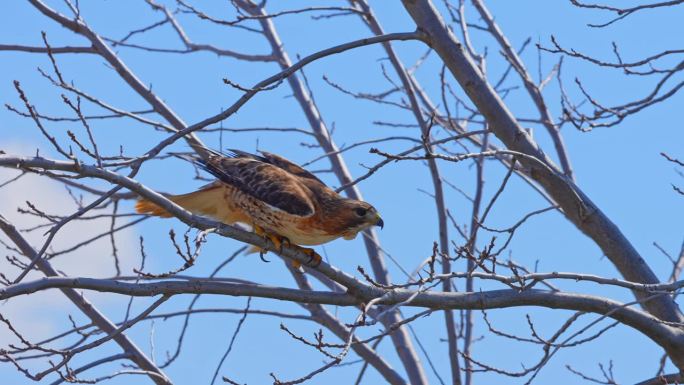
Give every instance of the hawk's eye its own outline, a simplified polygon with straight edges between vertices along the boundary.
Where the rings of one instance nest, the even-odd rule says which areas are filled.
[[[357,208],[353,210],[355,211],[355,213],[360,217],[366,216],[367,210],[363,208]]]

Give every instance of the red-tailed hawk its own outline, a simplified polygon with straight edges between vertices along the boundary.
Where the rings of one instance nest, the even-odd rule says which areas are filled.
[[[269,238],[279,248],[283,242],[300,249],[311,257],[314,266],[320,263],[321,257],[311,248],[302,248],[296,245],[319,245],[341,237],[348,240],[355,238],[358,232],[372,226],[384,226],[383,221],[375,208],[366,202],[344,198],[332,190],[315,176],[301,167],[280,156],[263,151],[260,156],[237,150],[230,150],[225,154],[212,153],[206,160],[196,157],[182,156],[214,175],[219,179],[193,192],[181,195],[166,195],[170,200],[196,214],[211,217],[228,224],[239,222],[251,225],[256,233]],[[172,215],[146,199],[139,199],[135,207],[137,212],[164,217]]]

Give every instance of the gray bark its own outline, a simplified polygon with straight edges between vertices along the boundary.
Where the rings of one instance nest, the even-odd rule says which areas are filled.
[[[403,4],[424,36],[424,42],[436,51],[468,96],[487,120],[493,133],[510,149],[535,157],[548,164],[549,168],[542,167],[524,158],[518,159],[527,169],[527,174],[544,188],[547,193],[560,205],[567,218],[580,230],[594,241],[627,280],[636,282],[651,283],[659,282],[657,277],[616,225],[567,177],[563,175],[532,138],[521,126],[479,70],[465,48],[453,33],[448,28],[430,0],[403,0]],[[684,319],[675,302],[669,297],[664,296],[642,304],[650,313],[665,321],[680,322]],[[644,299],[643,293],[635,292],[636,299]]]

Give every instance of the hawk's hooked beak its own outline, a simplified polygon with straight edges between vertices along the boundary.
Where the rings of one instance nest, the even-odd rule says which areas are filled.
[[[383,229],[384,225],[384,221],[383,220],[380,216],[380,215],[376,213],[377,221],[376,219],[375,226],[381,227],[379,228]]]

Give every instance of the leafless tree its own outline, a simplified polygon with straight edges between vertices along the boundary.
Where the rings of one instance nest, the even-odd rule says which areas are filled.
[[[158,384],[175,382],[168,369],[184,365],[190,321],[220,314],[236,314],[229,341],[201,341],[219,350],[215,372],[198,374],[198,381],[243,383],[244,372],[222,366],[226,358],[245,343],[238,338],[251,315],[269,317],[281,325],[259,333],[289,340],[269,349],[314,349],[322,362],[297,362],[295,377],[288,379],[267,361],[259,363],[265,379],[275,384],[322,383],[362,383],[370,370],[390,384],[475,384],[481,372],[502,377],[498,383],[531,383],[564,350],[587,344],[612,352],[601,340],[616,327],[634,330],[662,349],[663,357],[637,357],[634,363],[657,368],[651,379],[623,378],[619,381],[644,384],[678,383],[684,376],[684,317],[677,305],[684,251],[652,250],[669,258],[671,272],[662,280],[608,215],[595,204],[577,178],[561,129],[588,131],[618,126],[649,107],[669,101],[683,87],[684,50],[675,47],[643,58],[627,58],[618,47],[630,42],[615,42],[609,59],[589,55],[550,36],[537,44],[537,55],[556,63],[537,79],[522,58],[531,41],[512,42],[482,0],[404,0],[393,5],[411,19],[402,32],[387,33],[369,0],[296,3],[236,0],[207,5],[184,0],[141,1],[132,12],[146,12],[126,20],[89,21],[89,4],[75,0],[29,0],[26,5],[47,29],[59,26],[69,31],[69,40],[39,30],[40,45],[0,44],[3,61],[29,53],[44,59],[33,78],[13,80],[14,95],[2,93],[8,115],[18,117],[42,139],[30,156],[8,146],[12,131],[2,132],[0,195],[17,213],[0,212],[1,241],[5,251],[0,296],[7,306],[37,298],[50,289],[58,289],[81,313],[50,315],[68,324],[49,338],[37,338],[16,312],[0,309],[0,326],[6,336],[0,349],[0,364],[38,383],[94,383],[131,376]],[[273,243],[246,229],[192,214],[153,189],[160,177],[179,179],[167,169],[187,167],[169,154],[184,147],[202,157],[240,135],[281,137],[302,142],[301,151],[312,160],[305,164],[348,197],[362,200],[361,186],[370,185],[387,169],[402,169],[430,179],[436,232],[430,242],[412,240],[423,253],[406,262],[394,259],[372,229],[362,234],[367,260],[349,255],[343,263],[335,256],[315,267],[305,266],[309,256],[287,246],[268,255],[244,257],[245,244],[275,251]],[[558,272],[550,255],[542,255],[546,272],[516,261],[512,243],[534,217],[546,218],[555,212],[596,244],[615,268],[615,276],[598,276],[588,271]],[[211,56],[251,72],[226,71],[221,98],[210,100],[217,112],[189,124],[161,90],[194,73],[171,74],[163,87],[152,87],[130,62],[153,61],[161,71],[165,61],[181,57],[200,71]],[[382,137],[355,136],[355,143],[337,145],[335,127],[324,118],[316,86],[367,105],[378,115],[369,117]],[[382,59],[375,66],[381,88],[359,91],[337,80],[332,70],[320,81],[307,78],[308,67],[337,61],[370,45]],[[614,91],[631,100],[614,104],[592,95],[590,85],[561,70],[567,61],[579,61],[652,84],[648,95],[632,95],[627,88]],[[355,31],[322,49],[303,46],[305,56],[292,55],[277,23],[291,17],[321,29],[323,25],[343,22]],[[681,1],[646,3],[625,8],[569,0],[573,7],[606,19],[580,28],[602,29],[632,21],[631,15],[659,11],[681,12]],[[305,127],[281,126],[274,112],[259,128],[233,125],[237,113],[249,109],[274,111],[260,97],[285,89],[291,97],[282,102],[303,112]],[[493,219],[512,183],[519,183],[538,208],[506,221],[512,224],[501,229]],[[22,195],[26,178],[59,184],[71,207],[42,206]],[[181,238],[165,222],[143,223],[147,218],[132,211],[132,203],[141,196],[170,212],[188,229]],[[104,62],[106,74],[118,80],[135,103],[121,101],[80,78]],[[501,338],[507,350],[538,348],[536,359],[510,354],[495,361],[479,356],[475,344],[482,338]],[[517,307],[543,310],[553,329],[520,312],[516,317],[527,325],[527,335],[513,332],[495,318],[498,312]],[[566,373],[575,380],[615,385],[621,377],[611,364],[600,363],[600,376],[568,364]],[[68,258],[72,265],[107,264],[105,274],[82,275],[56,266]],[[121,305],[106,315],[91,298],[95,292]],[[662,152],[664,167],[672,166],[682,176],[682,154]],[[518,116],[505,100],[531,104],[537,116]],[[410,43],[426,54],[408,63],[397,50]],[[331,368],[357,364],[357,375],[337,381]],[[210,294],[237,299],[201,308],[196,302]],[[102,132],[127,126],[142,134],[108,134],[116,142],[98,140]],[[259,269],[276,269],[280,285],[260,281]],[[81,252],[99,241],[112,251],[104,257]],[[197,41],[191,36],[203,28],[222,36],[214,41]],[[238,38],[253,41],[254,52],[241,52],[230,45]],[[236,275],[225,270],[239,262],[247,265],[254,275]],[[201,84],[186,94],[188,104],[205,99]],[[161,340],[168,349],[165,359],[156,359],[153,346]],[[61,111],[41,107],[53,96],[62,102]],[[137,243],[123,237],[133,226],[143,234]],[[155,333],[154,320],[179,320]],[[375,161],[356,175],[347,165]],[[427,340],[444,339],[443,349],[426,348]],[[672,195],[684,195],[684,183],[674,180]],[[451,181],[455,168],[472,178]],[[421,71],[428,61],[438,63],[438,71]],[[392,187],[414,189],[416,184],[403,180]],[[414,332],[419,325],[427,325],[432,334]],[[77,233],[86,228],[97,232],[91,236]],[[389,271],[404,272],[402,278],[390,277]],[[71,245],[58,241],[68,233]],[[285,264],[266,264],[279,257]],[[300,271],[289,262],[305,263]],[[390,112],[404,120],[386,119]],[[397,219],[404,207],[395,206]]]

